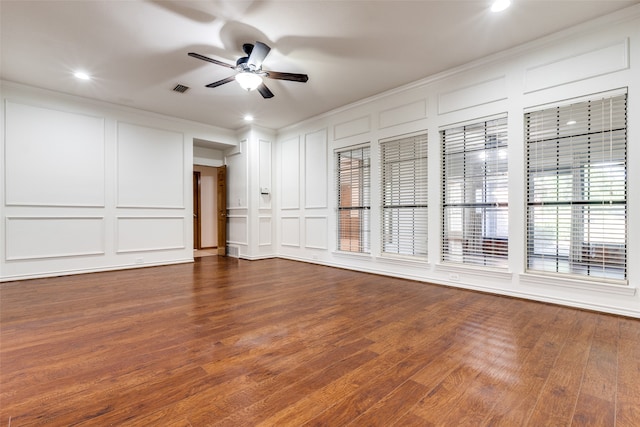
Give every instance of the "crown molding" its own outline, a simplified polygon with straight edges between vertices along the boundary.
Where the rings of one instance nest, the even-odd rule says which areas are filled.
[[[598,29],[614,26],[640,18],[640,3],[574,26],[526,43],[487,56],[424,78],[354,102],[304,120],[295,124],[284,127],[277,130],[278,135],[289,132],[315,121],[327,118],[358,107],[404,92],[424,87],[459,74],[484,66],[493,64],[520,56],[552,44],[582,35],[586,35]]]

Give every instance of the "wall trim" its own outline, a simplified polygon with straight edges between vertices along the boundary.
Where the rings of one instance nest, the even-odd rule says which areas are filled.
[[[59,98],[69,101],[75,102],[80,101],[83,105],[88,106],[107,109],[113,111],[126,113],[147,118],[157,119],[177,125],[188,125],[203,128],[207,128],[212,131],[219,132],[221,136],[228,137],[228,143],[222,139],[218,142],[232,146],[236,146],[236,134],[235,130],[200,122],[189,120],[141,109],[94,99],[52,90],[27,85],[12,81],[0,79],[0,85],[11,88],[22,89],[28,89],[30,92],[37,91],[45,92]],[[20,97],[8,96],[7,100],[21,99]],[[51,104],[43,103],[38,105],[46,108]],[[78,109],[68,109],[67,112],[78,112]]]
[[[105,248],[106,244],[105,231],[105,216],[99,215],[63,215],[59,216],[53,215],[7,215],[4,222],[5,232],[3,235],[5,236],[8,228],[8,223],[12,220],[99,220],[101,224],[101,250],[42,255],[22,256],[8,256],[8,241],[5,237],[4,250],[5,261],[9,262],[22,261],[45,260],[56,258],[85,257],[106,254]]]
[[[595,29],[607,26],[612,26],[635,19],[640,15],[640,5],[634,5],[560,31],[513,48],[501,51],[496,53],[462,65],[413,82],[337,108],[286,127],[279,129],[277,134],[282,134],[294,131],[317,120],[329,118],[336,115],[410,90],[417,89],[474,69],[483,66],[492,64],[530,52],[575,36],[588,34]]]
[[[369,268],[357,267],[352,265],[329,262],[325,261],[321,262],[300,257],[285,255],[281,255],[276,256],[280,258],[337,268],[403,279],[411,280],[428,284],[470,290],[500,296],[519,298],[537,302],[548,303],[573,308],[613,314],[623,316],[631,317],[640,319],[640,310],[625,309],[604,304],[600,304],[577,301],[559,297],[551,297],[529,292],[519,291],[511,291],[478,285],[473,285],[461,282],[453,282],[435,279],[429,279],[411,274],[401,273],[391,273]]]
[[[485,267],[470,265],[457,264],[453,263],[451,264],[437,263],[435,266],[435,272],[442,272],[452,274],[469,274],[475,276],[488,277],[493,279],[497,278],[508,281],[512,280],[513,274],[505,268]]]
[[[115,222],[116,230],[114,238],[115,246],[115,254],[139,253],[148,252],[154,252],[170,250],[185,249],[186,247],[184,232],[182,236],[182,244],[178,245],[146,248],[141,248],[119,249],[121,243],[119,238],[120,220],[154,220],[158,219],[167,220],[181,220],[184,228],[185,216],[173,215],[156,216],[144,215],[115,215]]]
[[[93,273],[112,271],[147,268],[148,267],[158,267],[176,264],[193,263],[194,261],[193,257],[189,258],[185,258],[168,261],[145,263],[144,265],[134,264],[111,265],[98,268],[86,268],[62,270],[58,270],[49,272],[33,274],[24,274],[0,277],[0,284],[5,284],[17,281],[33,279],[48,278],[60,276],[66,276]]]
[[[603,282],[592,281],[593,283],[585,281],[576,280],[559,277],[551,277],[543,274],[521,273],[519,275],[520,283],[530,286],[543,286],[549,288],[565,288],[586,290],[606,294],[614,294],[632,296],[636,294],[637,290],[635,287],[627,285],[619,285]]]

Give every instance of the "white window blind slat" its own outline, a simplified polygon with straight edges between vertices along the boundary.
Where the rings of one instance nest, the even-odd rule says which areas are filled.
[[[351,252],[370,253],[369,237],[370,233],[370,147],[366,146],[336,152],[336,178],[338,199],[337,238],[338,250]]]
[[[487,266],[506,267],[508,252],[508,170],[507,147],[507,117],[503,116],[495,119],[441,130],[442,147],[443,219],[442,260],[448,262]]]
[[[627,184],[626,179],[627,151],[627,94],[620,94],[525,113],[527,162],[527,269],[532,270],[626,281],[626,258]]]
[[[381,249],[383,253],[423,257],[427,256],[427,206],[428,202],[427,161],[427,132],[416,135],[397,138],[380,142],[382,219],[381,224]]]

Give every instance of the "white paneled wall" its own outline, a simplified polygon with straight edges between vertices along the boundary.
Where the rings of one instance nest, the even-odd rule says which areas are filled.
[[[625,37],[612,42],[606,41],[604,48],[599,45],[586,47],[575,54],[554,58],[551,62],[539,65],[535,65],[526,69],[524,79],[524,92],[528,93],[584,80],[597,76],[609,74],[629,68],[629,38]]]
[[[237,149],[230,150],[226,153],[225,160],[227,167],[228,230],[227,241],[229,249],[229,254],[247,259],[255,259],[266,258],[275,256],[274,245],[275,225],[273,219],[273,149],[274,131],[253,126],[239,131],[240,142]]]
[[[427,117],[427,99],[420,99],[420,100],[396,106],[390,108],[379,112],[379,116],[378,120],[380,129],[382,129],[424,119]]]
[[[328,250],[328,225],[327,216],[313,216],[307,215],[305,218],[305,248]]]
[[[185,220],[184,216],[162,216],[155,215],[151,216],[117,216],[116,251],[118,253],[154,251],[159,251],[175,249],[183,249],[186,247],[185,230]]]
[[[310,209],[327,208],[328,204],[327,183],[326,177],[328,172],[327,145],[327,139],[326,128],[322,130],[306,134],[304,150],[305,156],[304,168],[305,176],[305,208]]]
[[[273,142],[275,138],[273,131],[259,128],[253,128],[251,133],[256,147],[254,154],[259,167],[254,176],[250,181],[249,188],[253,198],[258,200],[250,213],[252,227],[250,232],[253,236],[252,243],[251,259],[267,258],[275,255],[274,237],[275,231],[273,199]]]
[[[17,101],[6,101],[6,116],[5,156],[5,204],[15,206],[63,206],[100,207],[105,205],[105,118],[48,108],[44,108]]]
[[[280,142],[280,163],[281,167],[277,168],[280,172],[280,178],[281,188],[279,189],[280,203],[280,208],[284,210],[297,210],[300,206],[300,141],[299,136]]]
[[[248,140],[244,139],[239,142],[238,147],[227,154],[225,160],[227,167],[227,185],[228,199],[227,208],[231,211],[245,211],[248,207],[248,167],[249,169],[247,148]]]
[[[193,158],[192,139],[215,141],[232,146],[236,143],[234,132],[11,83],[1,82],[3,119],[1,176],[2,218],[0,256],[0,280],[6,280],[192,261],[193,256],[191,173]]]
[[[271,200],[272,182],[272,142],[260,139],[258,140],[259,148],[259,192],[260,196],[259,201],[259,208],[262,209],[270,210],[272,206]]]
[[[339,140],[354,136],[368,133],[371,129],[371,118],[368,114],[367,116],[358,117],[354,119],[349,119],[343,122],[339,123],[333,125],[333,130],[334,140]]]
[[[117,207],[124,208],[132,207],[137,208],[167,208],[184,209],[185,205],[184,184],[185,171],[184,150],[184,137],[183,133],[126,123],[117,122]]]
[[[276,146],[278,254],[283,257],[485,291],[640,317],[640,267],[636,261],[640,258],[640,194],[636,187],[640,180],[640,132],[635,126],[640,120],[640,52],[640,5],[529,44],[370,98],[280,130]],[[628,125],[628,284],[620,286],[586,280],[565,280],[530,274],[525,271],[525,158],[523,114],[527,108],[611,90],[625,87],[629,93]],[[507,269],[483,269],[442,262],[442,182],[440,130],[451,125],[481,120],[501,114],[508,116],[509,206],[509,264]],[[379,140],[427,130],[429,143],[429,211],[428,262],[383,255],[380,248],[380,190]],[[334,151],[338,149],[364,143],[371,145],[371,254],[344,253],[337,250],[336,222],[337,210]]]
[[[102,255],[105,251],[105,230],[104,217],[76,216],[7,216],[6,221],[6,261],[20,261],[77,256]]]
[[[300,246],[300,218],[297,216],[283,216],[280,218],[281,226],[281,237],[280,242],[282,246],[294,247],[299,248]]]
[[[486,81],[474,83],[468,86],[450,91],[438,94],[438,114],[440,115],[481,105],[502,100],[507,99],[506,83],[505,76],[499,76]]]

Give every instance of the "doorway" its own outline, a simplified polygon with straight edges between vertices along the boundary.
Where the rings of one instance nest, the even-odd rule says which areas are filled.
[[[194,165],[193,174],[193,235],[194,249],[210,255],[226,255],[226,250],[226,166],[217,167],[201,166]]]
[[[201,171],[194,171],[193,174],[193,235],[194,249],[198,250],[202,249],[202,243],[201,210]]]

